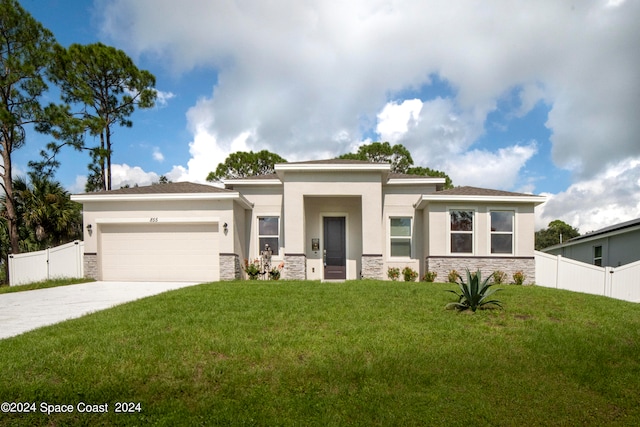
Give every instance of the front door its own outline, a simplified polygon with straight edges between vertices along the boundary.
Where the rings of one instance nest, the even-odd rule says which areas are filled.
[[[345,221],[345,217],[324,217],[324,278],[327,279],[346,279],[346,244]]]

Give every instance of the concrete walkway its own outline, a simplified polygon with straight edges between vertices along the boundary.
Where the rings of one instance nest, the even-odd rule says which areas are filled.
[[[53,324],[112,307],[116,305],[175,289],[196,285],[198,283],[154,282],[92,282],[81,284],[4,294],[0,295],[0,339],[11,337],[44,326]]]

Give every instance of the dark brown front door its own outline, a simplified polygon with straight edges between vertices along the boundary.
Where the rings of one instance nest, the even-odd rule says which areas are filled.
[[[324,279],[346,279],[346,246],[345,223],[345,217],[324,217],[324,262],[325,266],[324,271]]]

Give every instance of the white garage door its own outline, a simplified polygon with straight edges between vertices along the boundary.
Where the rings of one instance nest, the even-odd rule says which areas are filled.
[[[219,259],[218,224],[105,224],[101,225],[101,246],[100,255],[103,280],[144,281],[219,281]]]

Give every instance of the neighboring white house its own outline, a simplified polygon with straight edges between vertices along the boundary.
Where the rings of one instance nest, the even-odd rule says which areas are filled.
[[[640,218],[617,224],[573,238],[563,243],[546,248],[541,251],[555,255],[561,255],[567,258],[599,266],[617,267],[640,260]]]
[[[435,271],[439,280],[446,280],[449,270],[480,269],[487,275],[499,269],[509,274],[521,269],[532,282],[535,277],[534,246],[534,208],[546,200],[540,196],[468,187],[461,187],[442,191],[444,179],[391,173],[389,164],[334,160],[276,164],[274,174],[224,181],[225,188],[189,183],[172,183],[76,195],[72,199],[83,204],[85,253],[85,275],[102,280],[187,280],[204,281],[227,280],[245,277],[241,265],[258,257],[267,243],[273,250],[273,266],[284,262],[283,277],[293,279],[329,279],[386,278],[388,268],[409,266],[423,275],[427,271]]]

